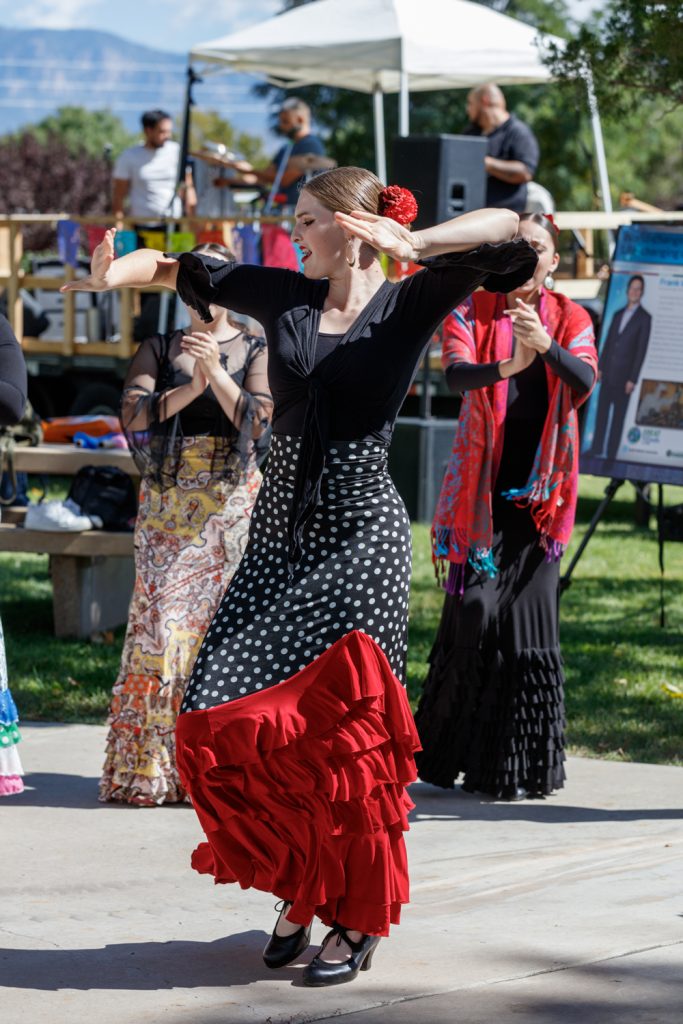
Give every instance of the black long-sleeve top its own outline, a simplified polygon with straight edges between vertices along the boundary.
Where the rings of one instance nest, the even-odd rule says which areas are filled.
[[[8,426],[17,423],[22,417],[27,397],[27,374],[26,367],[20,346],[7,319],[0,314],[0,426]]]
[[[530,277],[538,258],[529,244],[522,240],[496,246],[485,245],[471,252],[449,254],[426,262],[426,268],[395,285],[385,280],[344,335],[331,341],[332,350],[318,361],[320,323],[329,286],[328,280],[312,280],[292,271],[227,263],[202,254],[181,254],[177,285],[179,296],[208,322],[211,302],[251,316],[263,324],[268,344],[268,376],[274,403],[273,432],[301,437],[293,508],[289,523],[290,561],[300,558],[303,526],[319,503],[326,449],[331,441],[390,440],[394,423],[427,343],[447,313],[480,285],[493,292],[508,292]]]
[[[545,416],[547,409],[547,389],[544,385],[546,377],[544,364],[579,395],[587,395],[593,385],[595,376],[593,368],[583,360],[571,354],[553,339],[547,353],[538,355],[526,369],[508,378],[507,417],[523,419],[535,419]],[[449,390],[458,393],[489,386],[505,379],[500,375],[499,362],[478,364],[463,361],[452,363],[446,370],[446,377]]]

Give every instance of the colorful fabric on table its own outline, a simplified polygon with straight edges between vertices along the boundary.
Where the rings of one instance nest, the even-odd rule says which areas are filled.
[[[22,766],[16,747],[21,738],[18,726],[18,714],[16,706],[9,689],[2,624],[0,621],[0,796],[10,795],[22,792],[24,788]]]
[[[196,237],[193,232],[185,231],[171,232],[168,249],[169,247],[169,251],[178,253],[192,250],[196,243]]]
[[[225,232],[221,229],[211,228],[207,228],[199,231],[196,237],[196,245],[207,245],[213,243],[223,245],[227,245],[226,241]]]
[[[74,268],[78,267],[78,256],[80,244],[80,225],[76,222],[69,220],[62,220],[57,223],[57,241],[59,257],[62,262]]]
[[[161,251],[168,251],[167,239],[165,231],[155,230],[145,230],[141,229],[139,233],[145,248]]]
[[[177,485],[161,493],[143,477],[135,536],[136,579],[120,668],[110,707],[107,753],[100,786],[100,799],[150,805],[183,800],[186,795],[176,773],[174,732],[180,705],[198,649],[245,548],[252,507],[262,478],[254,467],[238,485],[210,476],[215,437],[184,438],[179,464],[175,467]]]
[[[282,227],[272,224],[264,224],[261,229],[262,239],[262,245],[263,265],[267,267],[278,267],[295,271],[299,271],[299,261],[289,234]]]
[[[454,591],[457,577],[468,561],[476,569],[492,576],[497,574],[491,551],[493,531],[491,498],[500,462],[507,404],[508,380],[500,380],[491,386],[473,390],[464,395],[449,464],[446,471],[432,527],[432,553],[438,576],[448,573],[447,586]],[[548,411],[529,479],[524,487],[506,494],[509,499],[530,508],[541,546],[558,558],[568,542],[574,522],[577,496],[579,442],[577,409],[588,395],[579,396],[547,367]],[[491,363],[511,357],[513,346],[512,324],[506,311],[506,296],[477,291],[453,312],[442,354],[444,369],[456,362]],[[587,361],[597,373],[597,360],[592,323],[587,312],[564,296],[541,289],[539,316],[550,337],[573,355]]]
[[[236,257],[240,262],[255,265],[261,265],[260,242],[260,236],[252,224],[245,224],[235,228],[233,234],[237,240],[237,247],[239,250],[239,256],[236,252]]]
[[[107,230],[107,227],[96,225],[84,225],[84,229],[87,241],[87,246],[89,255],[92,256],[95,249],[103,240]]]
[[[123,229],[116,232],[114,240],[114,247],[116,256],[119,257],[134,251],[138,248],[138,237],[135,231],[128,229]]]
[[[74,434],[73,439],[74,444],[79,447],[93,450],[100,449],[119,449],[128,450],[128,443],[125,435],[121,432],[114,432],[98,436],[94,436],[84,431],[80,431]]]
[[[121,433],[121,423],[117,416],[100,414],[102,415],[90,415],[55,417],[41,422],[44,443],[70,443],[79,432],[87,433],[91,438]]]

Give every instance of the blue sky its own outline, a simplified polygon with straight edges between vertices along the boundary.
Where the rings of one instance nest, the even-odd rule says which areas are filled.
[[[125,0],[44,0],[0,0],[0,24],[5,28],[29,28],[56,29],[85,28],[111,32],[133,42],[185,56],[194,45],[215,39],[275,15],[282,7],[282,0]],[[58,74],[50,89],[32,88],[27,81],[20,103],[11,87],[12,68],[4,68],[0,84],[0,127],[2,131],[15,130],[23,124],[35,122],[60,105],[75,103],[91,107],[107,106],[123,118],[129,130],[136,130],[140,105],[161,105],[180,116],[184,87],[182,74],[159,96],[153,102],[146,93],[138,93],[133,81],[111,94],[111,83],[95,82],[87,97],[81,93],[83,75],[74,69],[60,89]],[[236,128],[264,138],[267,148],[272,146],[266,102],[252,94],[251,83],[258,80],[249,76],[207,76],[194,95],[199,108],[215,109],[230,120]],[[568,0],[574,16],[579,19],[597,5],[600,0]]]
[[[281,8],[280,0],[174,0],[155,0],[151,2],[134,0],[72,0],[27,0],[23,4],[12,0],[0,0],[0,20],[6,28],[89,28],[109,31],[139,43],[145,43],[159,49],[184,52],[197,43],[210,40],[269,17]]]
[[[157,48],[186,53],[195,44],[222,36],[275,14],[282,6],[280,0],[155,0],[151,2],[136,0],[47,0],[26,0],[22,4],[12,0],[0,0],[0,21],[5,27],[28,28],[92,28],[110,31],[139,43],[146,43]],[[568,0],[575,17],[580,18],[599,5],[601,0]]]

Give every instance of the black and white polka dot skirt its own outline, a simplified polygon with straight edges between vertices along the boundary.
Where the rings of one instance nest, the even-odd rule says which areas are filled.
[[[334,443],[328,453],[323,480],[322,503],[310,522],[303,541],[304,554],[290,579],[287,564],[287,523],[292,500],[299,439],[285,435],[274,436],[264,480],[254,509],[246,552],[216,614],[199,652],[181,712],[206,709],[272,686],[292,676],[346,634],[356,629],[370,635],[384,652],[395,675],[404,683],[411,556],[410,524],[405,507],[387,471],[387,446],[374,442]]]
[[[416,778],[414,755],[419,743],[404,685],[411,550],[409,519],[387,471],[387,447],[373,442],[333,443],[327,453],[320,506],[304,530],[303,555],[290,576],[287,559],[287,531],[299,445],[298,438],[276,435],[252,519],[247,548],[200,650],[176,727],[177,768],[207,837],[191,857],[194,869],[222,881],[260,889],[290,902],[289,920],[304,925],[316,914],[326,925],[338,924],[370,934],[387,935],[408,899],[408,876],[404,838],[411,803],[405,787]]]

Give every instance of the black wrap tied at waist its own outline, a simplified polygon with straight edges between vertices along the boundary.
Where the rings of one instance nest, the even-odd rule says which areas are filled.
[[[308,402],[305,415],[294,484],[294,497],[288,524],[288,560],[291,567],[300,561],[303,552],[302,543],[304,529],[320,503],[326,450],[329,442],[329,404],[326,385],[314,376],[308,379]]]

